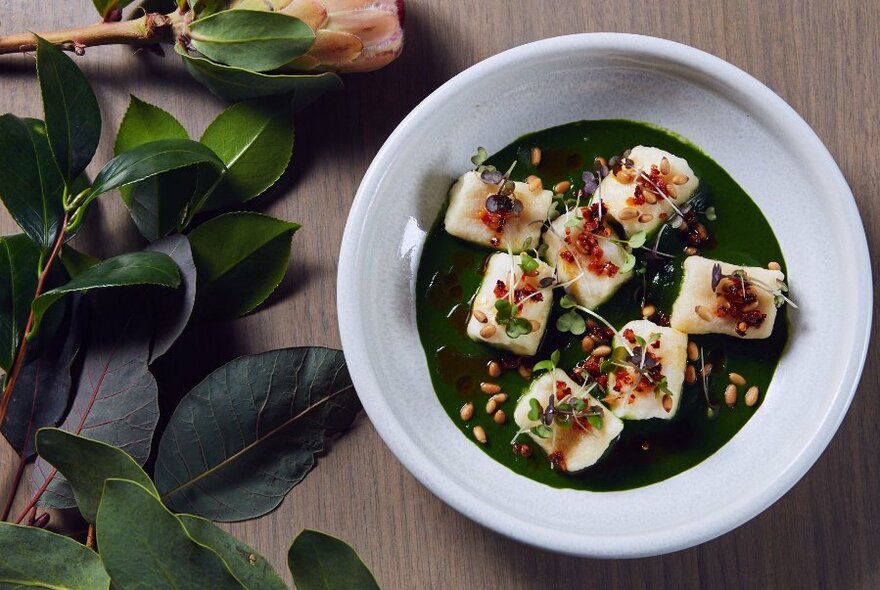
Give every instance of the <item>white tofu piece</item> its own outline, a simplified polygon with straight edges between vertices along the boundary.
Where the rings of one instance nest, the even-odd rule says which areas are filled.
[[[781,271],[749,266],[739,266],[698,256],[691,256],[686,259],[683,265],[684,273],[679,294],[673,306],[670,322],[672,327],[690,334],[703,334],[714,333],[728,335],[746,339],[762,339],[771,336],[777,312],[773,294],[755,286],[750,289],[757,295],[757,310],[767,315],[759,327],[748,327],[744,335],[738,334],[736,330],[738,320],[729,316],[720,318],[716,313],[720,297],[712,287],[712,270],[715,263],[720,263],[722,274],[729,275],[738,270],[745,271],[747,280],[751,278],[772,289],[779,288],[785,277]],[[703,306],[712,317],[708,320],[702,318],[696,311],[697,306]]]
[[[655,204],[646,202],[638,205],[634,203],[635,193],[638,182],[634,181],[626,183],[622,182],[612,173],[602,180],[597,191],[609,213],[622,226],[627,238],[640,231],[647,231],[650,235],[673,214],[674,210],[666,198],[657,196]],[[660,169],[663,156],[668,159],[670,166],[670,173],[662,177],[671,185],[673,177],[682,176],[689,178],[685,184],[674,185],[675,197],[671,199],[678,205],[685,203],[692,196],[699,186],[699,181],[686,160],[658,148],[638,145],[632,149],[629,157],[637,168],[649,175],[653,165]],[[635,210],[637,214],[629,218],[621,215],[625,210],[630,211]],[[648,188],[652,188],[650,184],[644,183]]]
[[[520,265],[521,259],[519,255],[512,256],[506,253],[495,253],[488,260],[483,280],[472,302],[471,313],[467,326],[467,334],[473,340],[486,343],[497,348],[508,350],[517,355],[531,356],[536,353],[547,327],[549,317],[553,304],[553,288],[544,289],[538,296],[528,297],[528,292],[541,290],[540,280],[554,277],[553,268],[538,259],[538,267],[536,276],[525,276]],[[507,335],[505,325],[499,325],[495,320],[497,311],[494,303],[500,299],[506,299],[511,288],[511,271],[513,278],[515,301],[522,301],[518,316],[532,322],[533,330],[530,334],[521,335],[514,339]],[[500,286],[505,295],[499,297],[496,293],[496,289]],[[481,314],[485,315],[486,323],[481,322],[476,318]]]
[[[575,213],[571,211],[557,218],[551,225],[551,229],[544,234],[544,241],[548,246],[546,254],[547,261],[556,266],[559,283],[567,283],[580,276],[577,280],[564,288],[583,306],[593,310],[612,297],[620,287],[634,276],[634,270],[623,272],[619,270],[624,264],[627,253],[625,248],[621,245],[601,236],[595,236],[602,253],[599,258],[592,253],[587,254],[584,248],[578,246],[578,237],[584,232],[581,227],[566,228],[565,225]],[[604,263],[612,263],[617,270],[599,266]],[[564,240],[569,237],[569,243]]]
[[[527,184],[516,181],[513,196],[521,202],[523,206],[521,213],[510,213],[505,216],[503,225],[498,232],[485,207],[487,197],[498,192],[498,186],[484,183],[477,172],[471,171],[461,176],[449,191],[449,202],[444,221],[446,231],[452,235],[479,245],[505,251],[509,249],[518,254],[527,238],[531,238],[532,247],[536,247],[540,239],[542,227],[541,221],[546,219],[552,200],[552,192],[548,190],[531,191]]]
[[[673,328],[659,326],[645,319],[628,322],[615,337],[613,341],[613,348],[624,346],[624,334],[629,328],[637,336],[648,342],[647,347],[649,354],[646,360],[651,359],[659,363],[660,378],[665,377],[668,390],[667,394],[653,387],[647,379],[640,377],[634,368],[630,369],[617,368],[609,373],[607,394],[603,401],[617,417],[628,420],[641,420],[653,418],[670,419],[674,417],[679,407],[687,359],[688,336]],[[652,335],[660,335],[655,344],[650,342]],[[632,350],[639,345],[627,342]],[[670,395],[668,399],[664,400],[665,395]],[[636,389],[640,381],[642,385]]]
[[[515,423],[524,431],[539,425],[540,421],[529,420],[530,400],[536,398],[543,408],[548,407],[550,396],[556,396],[555,403],[564,401],[557,394],[558,389],[567,394],[565,389],[569,388],[572,396],[583,399],[586,405],[602,408],[603,412],[601,429],[595,428],[582,419],[579,422],[581,426],[562,427],[554,423],[550,427],[552,434],[545,439],[529,432],[530,438],[547,453],[555,467],[568,472],[577,472],[593,465],[601,458],[623,429],[623,422],[608,410],[597,400],[586,392],[561,369],[555,369],[536,378],[518,401],[514,414]]]

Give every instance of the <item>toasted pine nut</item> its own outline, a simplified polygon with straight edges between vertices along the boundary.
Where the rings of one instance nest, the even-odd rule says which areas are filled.
[[[496,378],[500,376],[502,372],[501,365],[496,361],[490,361],[487,367],[487,371],[490,377]]]
[[[500,385],[490,382],[483,382],[479,385],[482,392],[487,394],[492,395],[499,393],[501,389]]]
[[[628,220],[633,219],[639,216],[639,211],[631,207],[627,207],[622,210],[618,216],[619,220],[624,221]]]
[[[638,217],[639,222],[644,223],[648,223],[654,219],[654,218],[653,214],[647,213],[643,213]]]
[[[671,411],[673,402],[672,396],[669,394],[664,394],[662,400],[662,407],[667,413]]]
[[[506,414],[503,410],[499,410],[494,414],[493,419],[497,424],[502,424],[506,423],[507,417],[506,419]]]
[[[706,307],[698,304],[695,308],[695,312],[702,320],[706,321],[710,321],[713,319],[710,311]]]
[[[481,337],[486,338],[490,338],[495,335],[497,330],[496,326],[489,324],[482,327],[479,333]]]
[[[664,156],[661,161],[660,168],[660,172],[664,175],[668,175],[670,172],[670,164],[668,158]]]
[[[772,261],[773,262],[769,262],[767,266],[769,270],[777,270],[775,271],[781,270],[781,266],[778,262]]]
[[[693,256],[697,254],[698,254],[698,249],[694,247],[689,246],[684,248],[684,253],[688,256]]]
[[[567,192],[571,187],[571,182],[566,180],[557,183],[553,188],[553,192],[557,194],[561,194]]]
[[[533,332],[537,332],[539,331],[541,327],[541,323],[536,320],[532,319],[534,320],[530,320],[530,324],[532,331]]]
[[[673,184],[667,184],[666,188],[666,192],[668,196],[674,199],[678,197],[678,192],[676,186]]]
[[[744,386],[746,383],[746,379],[741,375],[732,371],[729,375],[729,381],[734,384],[738,386]]]
[[[531,379],[532,373],[532,369],[524,365],[518,366],[518,372],[520,376],[527,380]]]
[[[501,392],[491,397],[499,404],[506,402],[508,398],[507,394],[503,392]]]
[[[479,442],[483,444],[487,443],[487,436],[485,431],[482,426],[477,425],[473,427],[473,434],[475,439]]]
[[[486,404],[485,411],[486,409],[487,414],[492,415],[497,409],[498,404],[494,397],[488,400]]]
[[[759,388],[756,386],[751,386],[747,391],[744,399],[747,406],[752,407],[757,403],[759,394]]]
[[[687,384],[692,384],[696,382],[696,371],[693,365],[687,365],[685,372],[685,380]]]
[[[473,417],[474,411],[474,406],[472,402],[467,402],[461,407],[460,412],[460,416],[463,421],[469,421]]]
[[[655,204],[658,202],[657,197],[653,192],[649,191],[645,191],[643,195],[646,203],[651,204]]]
[[[582,351],[586,353],[590,352],[595,346],[595,342],[591,336],[588,335],[583,338],[581,343]]]
[[[695,342],[689,340],[687,347],[687,354],[688,360],[692,361],[696,361],[699,357],[699,350]]]
[[[652,316],[656,313],[656,306],[649,304],[642,308],[642,314],[643,318],[648,318]]]
[[[530,191],[535,192],[541,191],[543,188],[542,180],[538,177],[531,174],[526,180],[529,187]]]
[[[479,310],[474,310],[472,316],[480,323],[486,323],[488,319],[485,313]]]
[[[737,399],[737,387],[732,383],[727,385],[725,389],[725,402],[729,407],[733,407],[736,403]]]
[[[713,367],[711,363],[707,363],[702,366],[701,373],[702,376],[708,376],[712,371]]]
[[[598,357],[604,357],[610,355],[612,351],[611,347],[607,345],[603,345],[593,348],[592,355]]]
[[[542,156],[542,150],[538,147],[532,147],[530,154],[530,162],[532,166],[537,166],[540,164]]]
[[[672,178],[672,183],[675,185],[683,185],[687,183],[689,179],[688,176],[684,175],[677,175]]]

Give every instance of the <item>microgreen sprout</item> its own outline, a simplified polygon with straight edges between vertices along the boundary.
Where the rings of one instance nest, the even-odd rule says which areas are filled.
[[[787,303],[796,309],[799,309],[797,305],[783,293],[788,292],[788,287],[784,282],[777,280],[779,284],[775,289],[762,281],[749,277],[744,269],[738,269],[729,274],[723,274],[719,263],[715,263],[712,268],[711,284],[714,291],[724,278],[741,281],[744,297],[746,293],[746,281],[750,284],[772,295],[776,306],[780,307],[783,302]]]
[[[524,251],[520,255],[520,267],[524,273],[530,273],[538,270],[539,264],[537,260]]]
[[[499,325],[505,326],[505,332],[509,338],[514,339],[532,332],[532,326],[528,319],[523,318],[518,315],[518,306],[505,299],[498,299],[495,303],[496,313],[495,318],[495,322]]]
[[[484,162],[488,159],[489,155],[487,150],[483,147],[478,147],[476,153],[471,157],[471,161],[474,165],[476,167],[482,166]]]
[[[612,330],[614,334],[618,334],[618,330],[609,322],[603,317],[596,312],[590,309],[580,305],[575,300],[570,294],[565,294],[560,300],[560,304],[563,309],[579,310],[596,319]],[[629,353],[632,354],[632,352],[624,338],[624,346]]]
[[[705,364],[705,356],[703,348],[700,346],[701,382],[705,399],[707,406],[707,416],[709,419],[713,419],[717,417],[721,406],[717,404],[712,404],[709,398],[708,379],[708,375]]]
[[[552,352],[549,359],[544,360],[539,362],[535,364],[533,368],[533,372],[542,371],[547,371],[551,373],[555,370],[558,364],[560,357],[560,351],[557,349]]]
[[[711,206],[706,209],[704,213],[708,221],[715,221],[717,220],[717,216],[716,211],[714,206]]]

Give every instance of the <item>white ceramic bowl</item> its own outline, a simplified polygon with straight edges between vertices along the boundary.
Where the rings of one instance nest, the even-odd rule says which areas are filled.
[[[374,426],[397,457],[428,489],[466,516],[505,535],[546,549],[592,557],[633,557],[659,554],[689,547],[722,534],[756,516],[791,488],[824,451],[848,408],[863,368],[871,322],[872,279],[865,235],[851,191],[829,153],[811,129],[782,99],[749,75],[714,56],[680,44],[643,36],[604,33],[558,37],[514,48],[467,69],[430,95],[397,128],[374,159],[357,193],[344,234],[338,274],[338,310],[343,347],[357,391]],[[788,265],[790,285],[801,310],[789,310],[793,336],[760,409],[728,444],[697,466],[660,483],[628,491],[598,493],[552,488],[517,475],[491,459],[457,430],[436,399],[417,332],[415,315],[416,273],[426,233],[438,215],[451,181],[472,166],[468,159],[479,144],[494,152],[525,133],[579,119],[622,118],[649,121],[676,131],[697,144],[731,174],[756,201],[775,230]],[[572,521],[569,511],[552,510],[561,504],[590,507],[588,520]]]

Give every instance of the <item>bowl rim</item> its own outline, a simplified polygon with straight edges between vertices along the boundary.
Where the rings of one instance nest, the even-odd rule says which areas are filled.
[[[406,431],[395,420],[367,357],[369,341],[358,327],[354,260],[365,225],[366,213],[376,188],[384,177],[385,161],[394,156],[398,142],[430,115],[433,108],[456,92],[459,87],[500,67],[549,54],[577,51],[609,51],[645,54],[683,66],[705,78],[719,82],[753,106],[773,114],[788,133],[804,143],[829,172],[840,191],[840,205],[852,225],[853,256],[864,270],[858,274],[857,296],[863,301],[873,301],[872,273],[866,234],[852,191],[824,143],[792,107],[760,81],[723,59],[688,45],[656,37],[626,33],[597,32],[559,36],[524,44],[494,55],[460,72],[423,99],[394,130],[372,161],[355,196],[343,234],[337,278],[337,306],[340,335],[349,371],[365,410],[382,439],[408,471],[431,492],[460,513],[490,529],[511,538],[547,550],[580,556],[632,558],[659,555],[695,546],[726,533],[754,518],[784,495],[806,474],[829,444],[847,412],[862,375],[871,332],[873,305],[862,306],[853,322],[856,327],[852,354],[843,370],[845,375],[826,412],[804,447],[774,479],[747,498],[726,504],[712,515],[690,523],[683,532],[646,535],[638,533],[622,534],[585,548],[584,533],[547,535],[539,524],[520,519],[512,521],[509,514],[497,510],[487,498],[474,497],[428,459]]]

